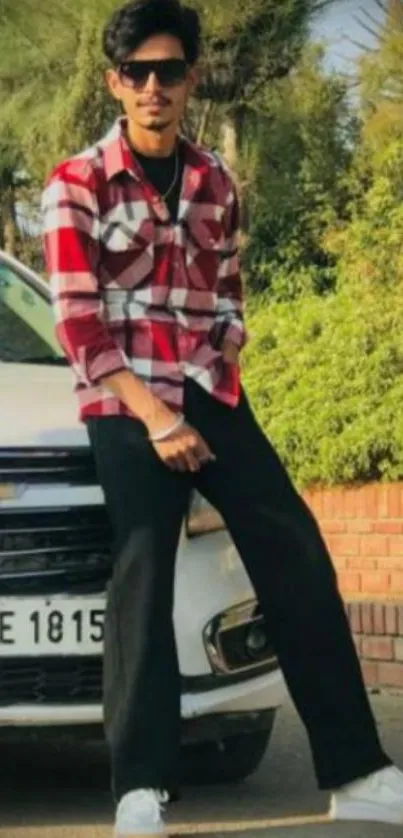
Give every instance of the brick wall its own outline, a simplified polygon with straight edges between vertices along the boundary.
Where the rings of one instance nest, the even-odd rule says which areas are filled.
[[[361,662],[366,683],[370,687],[382,686],[403,689],[403,603],[396,603],[366,602],[346,602],[347,610]]]
[[[303,494],[318,521],[336,567],[341,592],[344,598],[366,681],[369,687],[381,686],[403,689],[403,483],[379,484],[374,483],[362,486],[310,490]]]
[[[303,493],[305,499],[318,520],[338,573],[340,588],[345,598],[374,598],[403,599],[403,483],[389,484],[374,484],[352,488],[317,489]]]

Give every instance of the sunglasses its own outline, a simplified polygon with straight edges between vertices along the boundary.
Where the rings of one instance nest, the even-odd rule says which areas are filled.
[[[134,60],[121,63],[118,69],[119,75],[123,84],[137,90],[143,89],[147,83],[151,74],[155,74],[161,87],[167,88],[175,86],[184,82],[186,78],[188,70],[188,66],[186,60],[173,58],[172,59],[150,60]]]

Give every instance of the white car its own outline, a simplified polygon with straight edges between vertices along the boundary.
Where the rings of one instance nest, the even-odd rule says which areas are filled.
[[[97,482],[85,426],[78,421],[71,372],[55,339],[49,289],[44,279],[0,250],[0,735],[14,729],[60,728],[72,734],[102,732],[101,683],[105,587],[111,568],[110,530],[101,490]],[[186,775],[208,782],[242,779],[255,770],[266,751],[276,711],[286,695],[284,681],[253,590],[231,540],[215,510],[195,494],[183,529],[177,559],[175,621],[182,685],[183,748]]]

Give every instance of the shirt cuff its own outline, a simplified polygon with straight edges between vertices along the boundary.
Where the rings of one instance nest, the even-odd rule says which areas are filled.
[[[130,362],[124,352],[118,348],[106,350],[100,353],[91,361],[87,360],[86,369],[89,382],[95,386],[100,383],[102,379],[124,370],[131,370]]]

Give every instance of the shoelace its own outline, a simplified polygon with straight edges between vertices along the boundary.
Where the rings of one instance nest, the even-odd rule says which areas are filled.
[[[126,824],[130,827],[135,823],[140,823],[144,822],[156,824],[160,821],[162,809],[169,799],[169,793],[150,789],[142,789],[129,793],[121,802],[118,808],[118,819],[121,826]]]

